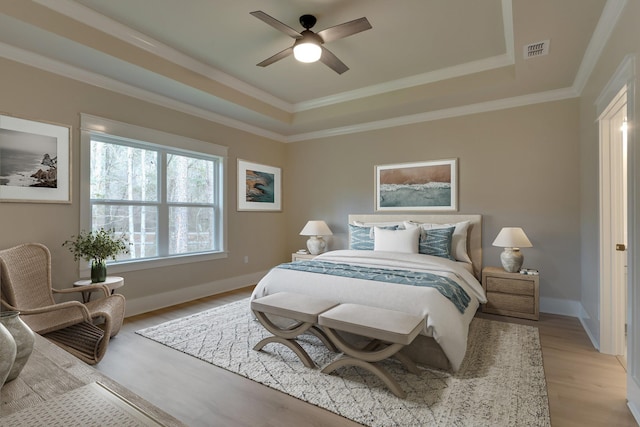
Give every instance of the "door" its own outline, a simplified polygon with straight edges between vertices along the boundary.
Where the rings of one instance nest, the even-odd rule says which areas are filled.
[[[625,85],[604,110],[599,119],[600,133],[600,268],[600,314],[600,352],[626,357],[626,328],[627,251],[627,143],[626,138],[627,88]]]

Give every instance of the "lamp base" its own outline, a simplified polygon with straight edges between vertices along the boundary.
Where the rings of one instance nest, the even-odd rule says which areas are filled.
[[[500,257],[502,265],[505,271],[513,273],[519,272],[521,267],[523,263],[523,256],[519,249],[520,248],[505,248]]]
[[[322,237],[323,236],[311,236],[307,241],[307,246],[309,253],[313,255],[317,255],[325,251],[326,247],[326,243]]]

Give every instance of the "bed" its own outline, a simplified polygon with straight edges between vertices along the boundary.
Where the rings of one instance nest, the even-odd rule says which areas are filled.
[[[352,303],[406,312],[424,317],[425,321],[421,334],[403,351],[417,363],[443,369],[458,370],[465,355],[469,325],[480,304],[487,300],[479,280],[482,256],[481,241],[481,215],[397,215],[349,215],[349,249],[330,251],[317,256],[314,260],[283,264],[272,269],[255,287],[251,299],[279,292],[293,292],[334,300],[341,303]],[[418,250],[414,250],[413,245],[418,245]]]

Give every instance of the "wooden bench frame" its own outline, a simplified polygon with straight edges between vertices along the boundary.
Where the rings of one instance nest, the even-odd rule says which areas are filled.
[[[322,368],[321,372],[328,374],[343,366],[357,366],[367,370],[380,378],[389,389],[399,398],[406,399],[406,394],[399,384],[389,373],[386,369],[376,363],[391,357],[396,357],[412,374],[420,374],[416,364],[407,356],[398,352],[404,347],[412,342],[422,328],[424,320],[417,316],[389,310],[353,304],[342,304],[319,315],[318,321],[322,329],[339,350],[345,353],[341,357]],[[334,318],[334,312],[348,310],[357,314],[363,311],[379,314],[381,319],[386,319],[381,322],[352,321],[338,320],[345,325],[338,328],[333,321],[340,318],[339,314]],[[354,333],[369,339],[369,343],[360,349],[349,343],[338,332],[342,330],[349,333]],[[396,337],[380,327],[380,323],[385,323],[388,314],[392,314],[397,321],[390,320],[390,326],[398,331]]]
[[[332,308],[337,303],[304,295],[282,292],[254,300],[251,304],[252,311],[260,322],[273,336],[264,338],[254,346],[254,350],[259,351],[269,343],[278,343],[284,345],[293,351],[306,367],[313,368],[317,365],[295,339],[305,333],[310,333],[320,339],[325,346],[334,352],[338,351],[322,330],[316,325],[318,314]],[[281,327],[268,318],[267,313],[296,321],[293,325],[286,327]],[[287,308],[284,304],[288,300],[293,300],[293,304]]]

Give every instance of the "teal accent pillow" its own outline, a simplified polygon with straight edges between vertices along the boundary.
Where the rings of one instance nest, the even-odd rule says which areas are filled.
[[[419,243],[419,253],[429,255],[441,257],[455,261],[455,258],[451,255],[452,238],[455,227],[448,227],[450,228],[428,229],[422,231]]]
[[[350,238],[349,245],[349,249],[358,250],[369,250],[374,251],[375,241],[374,236],[372,232],[372,227],[364,226],[360,226],[349,224],[349,234]],[[390,226],[378,227],[387,230],[395,230],[399,227],[394,225],[395,226]]]

